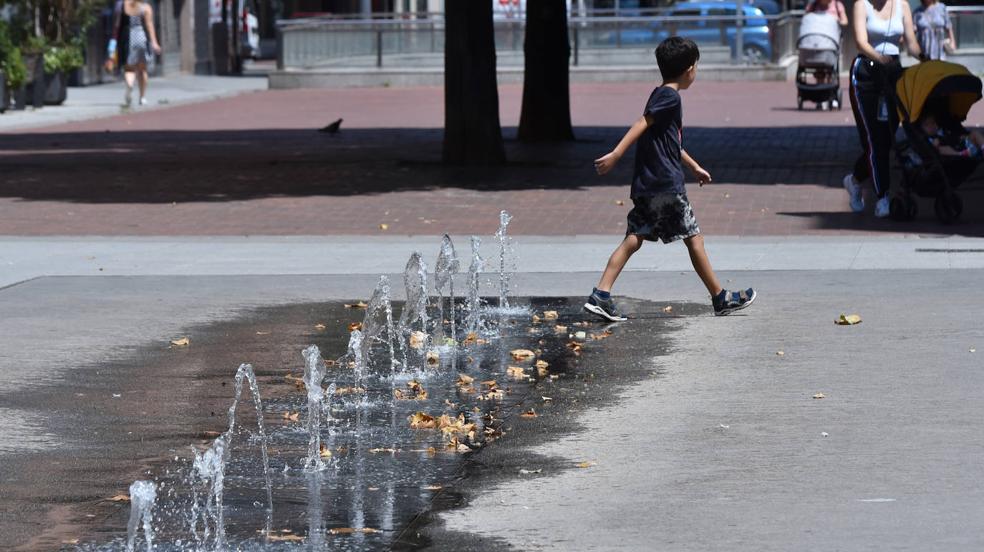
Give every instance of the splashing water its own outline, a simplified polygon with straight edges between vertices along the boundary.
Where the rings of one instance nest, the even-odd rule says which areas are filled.
[[[134,552],[139,531],[142,525],[143,533],[147,552],[151,552],[154,548],[153,543],[152,515],[157,494],[155,484],[150,481],[139,480],[132,483],[129,490],[131,506],[127,530],[127,537],[126,552]]]
[[[354,380],[353,385],[359,394],[366,389],[366,366],[363,349],[364,339],[363,333],[359,330],[355,330],[350,333],[350,338],[348,346],[348,360],[354,364],[353,370]],[[364,347],[368,350],[368,346]]]
[[[442,238],[442,243],[435,267],[435,285],[439,298],[439,315],[435,334],[440,338],[443,338],[444,314],[444,289],[449,287],[450,311],[450,325],[452,342],[456,342],[454,275],[459,272],[459,262],[451,238],[446,234]]]
[[[305,369],[303,379],[307,390],[308,406],[307,431],[309,436],[308,447],[308,453],[304,469],[320,471],[324,467],[320,454],[320,438],[322,403],[324,396],[324,392],[321,386],[326,370],[325,365],[321,358],[318,346],[312,345],[301,351],[305,361]]]
[[[397,368],[396,351],[396,334],[393,319],[389,280],[386,276],[380,276],[379,280],[368,303],[362,326],[363,343],[362,354],[362,361],[364,366],[371,367],[371,353],[373,344],[381,342],[388,344],[391,372],[395,372]]]
[[[480,282],[481,272],[484,264],[484,260],[480,254],[481,239],[477,236],[471,236],[471,250],[472,254],[468,277],[468,293],[466,303],[465,325],[468,332],[473,332],[478,331],[481,327],[481,311]]]
[[[414,331],[419,331],[426,334],[428,330],[427,301],[427,267],[419,252],[413,252],[406,265],[404,273],[404,281],[406,293],[406,301],[399,320],[399,331],[401,346],[404,353],[403,371],[409,370],[410,366],[409,359],[410,354],[408,340]],[[421,369],[424,368],[425,359],[422,352],[427,348],[425,343],[413,353],[414,365]]]
[[[197,494],[192,513],[192,532],[200,549],[202,545],[207,546],[211,537],[214,549],[220,550],[226,547],[223,500],[225,467],[228,459],[228,433],[224,433],[217,438],[207,450],[200,454],[192,448],[194,455],[193,470],[200,485],[205,485],[206,495],[204,504],[198,505]],[[201,533],[197,530],[201,523]]]
[[[235,397],[234,402],[229,412],[230,420],[230,433],[234,429],[236,409],[238,405],[242,391],[243,379],[247,380],[255,408],[257,425],[262,457],[264,478],[268,503],[265,535],[269,535],[272,526],[273,504],[272,487],[266,434],[263,417],[263,409],[256,377],[252,365],[243,363],[238,369],[235,378]]]
[[[511,251],[511,239],[507,235],[507,229],[512,217],[507,211],[503,210],[500,213],[500,225],[495,234],[500,246],[499,263],[499,281],[500,285],[499,308],[509,308],[508,297],[510,290],[510,283],[511,275],[507,270],[507,260],[508,252]]]

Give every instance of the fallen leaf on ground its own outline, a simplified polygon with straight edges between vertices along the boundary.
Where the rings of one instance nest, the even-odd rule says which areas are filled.
[[[316,330],[321,331],[325,330],[327,327],[325,324],[319,323],[314,326]]]
[[[443,487],[440,485],[428,485],[430,486],[426,486],[422,487],[422,489],[427,490],[441,490]]]
[[[71,540],[66,540],[62,541],[62,544],[71,545],[76,545],[80,543],[79,539],[69,539]]]
[[[323,443],[321,443],[320,449],[319,453],[321,458],[328,458],[332,457],[332,453],[330,449]]]
[[[356,330],[362,330],[362,323],[360,322],[353,322],[348,324],[348,332],[352,332]]]
[[[272,332],[268,331],[255,331],[256,335],[268,335]]]
[[[336,387],[335,394],[337,395],[360,394],[365,392],[366,390],[360,387],[351,386],[349,387]]]
[[[488,387],[490,390],[498,387],[497,381],[495,380],[486,380],[479,383],[484,387]]]
[[[507,369],[507,375],[515,379],[525,379],[526,375],[523,368],[512,366],[508,366]]]
[[[556,333],[561,334],[567,333],[569,327],[561,325],[556,325],[554,329]]]
[[[610,330],[605,330],[605,331],[598,333],[591,334],[591,338],[594,340],[602,340],[610,337],[614,333]]]
[[[329,533],[333,535],[348,534],[360,533],[365,534],[369,534],[381,532],[377,529],[371,528],[347,528],[333,528],[329,530]]]
[[[672,313],[673,309],[673,307],[671,306],[666,306],[662,309],[664,313]]]
[[[213,439],[219,437],[221,434],[221,432],[215,431],[204,431],[202,434],[203,438],[209,439]]]
[[[404,391],[399,389],[394,389],[394,397],[398,400],[426,400],[428,396],[427,392],[417,380],[412,380],[407,383],[408,391]]]
[[[533,470],[521,469],[520,468],[519,473],[519,474],[524,475],[534,474],[538,474],[542,472],[542,469]]]
[[[129,502],[131,498],[127,495],[123,494],[119,494],[107,499],[108,501],[119,502]]]
[[[582,344],[575,341],[570,341],[567,345],[568,348],[572,350],[575,355],[580,355],[582,348]]]
[[[398,450],[394,448],[372,448],[374,449],[369,449],[369,452],[374,454],[379,453],[386,453],[395,454]]]
[[[574,334],[575,338],[579,340],[585,340],[587,336],[586,332],[584,331],[579,331]]]
[[[615,202],[614,202],[616,206],[624,206],[624,200],[615,200]]]
[[[379,225],[379,229],[384,231],[387,230],[388,230],[389,226],[388,224],[382,223],[380,224]]]
[[[543,360],[537,360],[536,364],[535,362],[535,367],[544,369],[548,367],[549,365],[550,364]]]
[[[586,461],[576,464],[576,467],[584,469],[584,468],[588,468],[596,465],[596,462]]]
[[[171,345],[181,347],[187,346],[191,343],[188,337],[182,337],[182,338],[170,341]]]
[[[541,399],[545,402],[549,402],[553,401],[553,398],[551,397],[545,396],[541,396]]]
[[[474,382],[474,378],[470,376],[463,374],[459,374],[455,385],[459,387],[463,387],[468,386]]]
[[[783,357],[785,353],[781,350],[776,352],[776,355],[780,357]]]
[[[300,413],[298,412],[284,412],[283,417],[285,419],[289,421],[299,421]]]
[[[847,315],[841,314],[839,318],[835,322],[836,324],[841,325],[855,325],[863,322],[860,316],[856,314]]]
[[[475,344],[478,339],[477,333],[473,332],[469,332],[463,341],[463,345],[468,345]]]
[[[530,408],[530,409],[526,411],[521,414],[521,417],[526,418],[533,418],[538,417],[534,409]]]
[[[509,352],[513,359],[517,361],[521,361],[526,360],[533,358],[536,354],[532,351],[527,349],[515,349]]]
[[[437,421],[434,417],[422,412],[417,412],[408,417],[410,423],[410,427],[414,429],[433,429],[437,427]]]
[[[349,304],[345,304],[344,307],[350,309],[364,309],[368,306],[365,302],[360,300],[359,302]]]
[[[268,538],[270,541],[277,542],[304,542],[304,537],[298,535],[290,534],[285,534],[283,535],[269,535]]]
[[[543,319],[546,320],[554,320],[558,319],[558,312],[554,310],[550,310],[548,311],[544,311],[543,315]]]
[[[541,318],[538,315],[534,314],[532,316],[532,323],[534,324],[538,324],[541,322]]]
[[[439,363],[439,355],[437,351],[427,351],[426,356],[426,360],[428,364],[434,365]]]
[[[821,399],[825,398],[825,397],[824,393],[820,392],[815,394],[814,394],[812,398],[815,399]]]
[[[427,338],[427,334],[421,331],[415,331],[410,334],[409,340],[409,344],[411,348],[420,350],[426,344]]]

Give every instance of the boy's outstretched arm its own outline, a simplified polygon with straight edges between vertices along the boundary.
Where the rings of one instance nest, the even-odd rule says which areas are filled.
[[[712,181],[711,175],[696,162],[686,151],[681,149],[681,159],[684,165],[686,165],[696,177],[699,185],[701,186]]]
[[[609,153],[595,160],[594,163],[596,170],[599,175],[603,175],[609,172],[613,168],[628,149],[633,144],[639,139],[651,123],[644,115],[638,119],[630,128],[622,139],[615,148]]]

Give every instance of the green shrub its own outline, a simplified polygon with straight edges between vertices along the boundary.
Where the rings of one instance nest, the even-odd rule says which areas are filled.
[[[45,49],[44,54],[44,73],[51,74],[71,71],[84,65],[84,60],[81,47],[75,43],[67,43],[69,44],[53,45]]]
[[[20,48],[15,47],[11,39],[9,27],[4,21],[0,20],[0,70],[2,70],[5,77],[6,85],[9,89],[19,89],[27,80],[27,70],[25,66]]]

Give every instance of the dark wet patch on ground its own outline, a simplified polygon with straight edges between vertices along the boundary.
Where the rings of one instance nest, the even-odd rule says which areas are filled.
[[[80,369],[64,383],[3,399],[12,408],[36,409],[40,403],[52,422],[49,431],[69,439],[63,450],[15,456],[1,472],[12,484],[0,515],[17,520],[16,509],[41,503],[50,514],[34,513],[37,524],[29,549],[54,549],[80,538],[81,543],[106,543],[125,534],[128,504],[104,500],[125,491],[134,479],[158,479],[165,491],[159,503],[160,544],[182,531],[175,514],[187,499],[187,488],[180,483],[187,470],[191,445],[206,446],[224,428],[235,370],[241,362],[251,362],[257,371],[270,438],[275,504],[273,526],[279,536],[310,535],[343,549],[371,549],[385,546],[463,550],[501,547],[470,536],[444,532],[430,522],[432,511],[467,504],[468,497],[503,478],[548,476],[562,469],[576,469],[570,459],[543,458],[520,451],[523,447],[577,431],[573,416],[582,409],[613,404],[618,389],[654,374],[653,358],[670,350],[671,319],[704,311],[706,307],[677,304],[667,313],[664,304],[629,300],[624,305],[635,317],[603,334],[605,326],[581,314],[581,299],[535,298],[522,301],[535,312],[558,310],[560,319],[532,325],[528,316],[502,320],[502,338],[461,351],[454,371],[443,357],[440,373],[420,380],[429,391],[428,401],[399,401],[395,415],[380,407],[356,417],[354,408],[337,408],[335,437],[325,436],[338,467],[315,476],[299,470],[308,439],[303,430],[305,397],[288,376],[302,375],[301,348],[318,344],[325,359],[341,357],[347,347],[347,323],[361,320],[362,311],[344,308],[341,303],[291,305],[253,310],[236,319],[188,330],[189,348],[160,346],[129,353],[126,359],[108,366]],[[259,542],[265,496],[257,446],[243,433],[238,435],[227,475],[226,524],[231,541]],[[417,409],[433,415],[467,413],[469,422],[492,413],[492,427],[506,430],[503,436],[474,453],[446,452],[440,431],[408,431],[406,416]],[[473,375],[477,384],[487,378],[510,390],[501,400],[477,401],[474,394],[460,394],[454,384],[457,372]],[[528,363],[512,362],[507,352],[515,348],[535,349],[549,366],[544,376]],[[526,366],[534,381],[514,381],[505,374],[508,365]],[[378,528],[379,533],[331,535],[330,530],[352,527]],[[388,381],[374,383],[370,392],[378,403],[390,393]],[[570,349],[568,333],[587,332],[579,355]],[[240,424],[249,426],[252,406],[248,400],[239,409]],[[283,418],[300,412],[299,422]],[[520,469],[542,472],[520,476]],[[557,324],[567,326],[567,332],[557,333]],[[521,416],[532,409],[537,417]],[[307,500],[316,493],[322,500]]]

